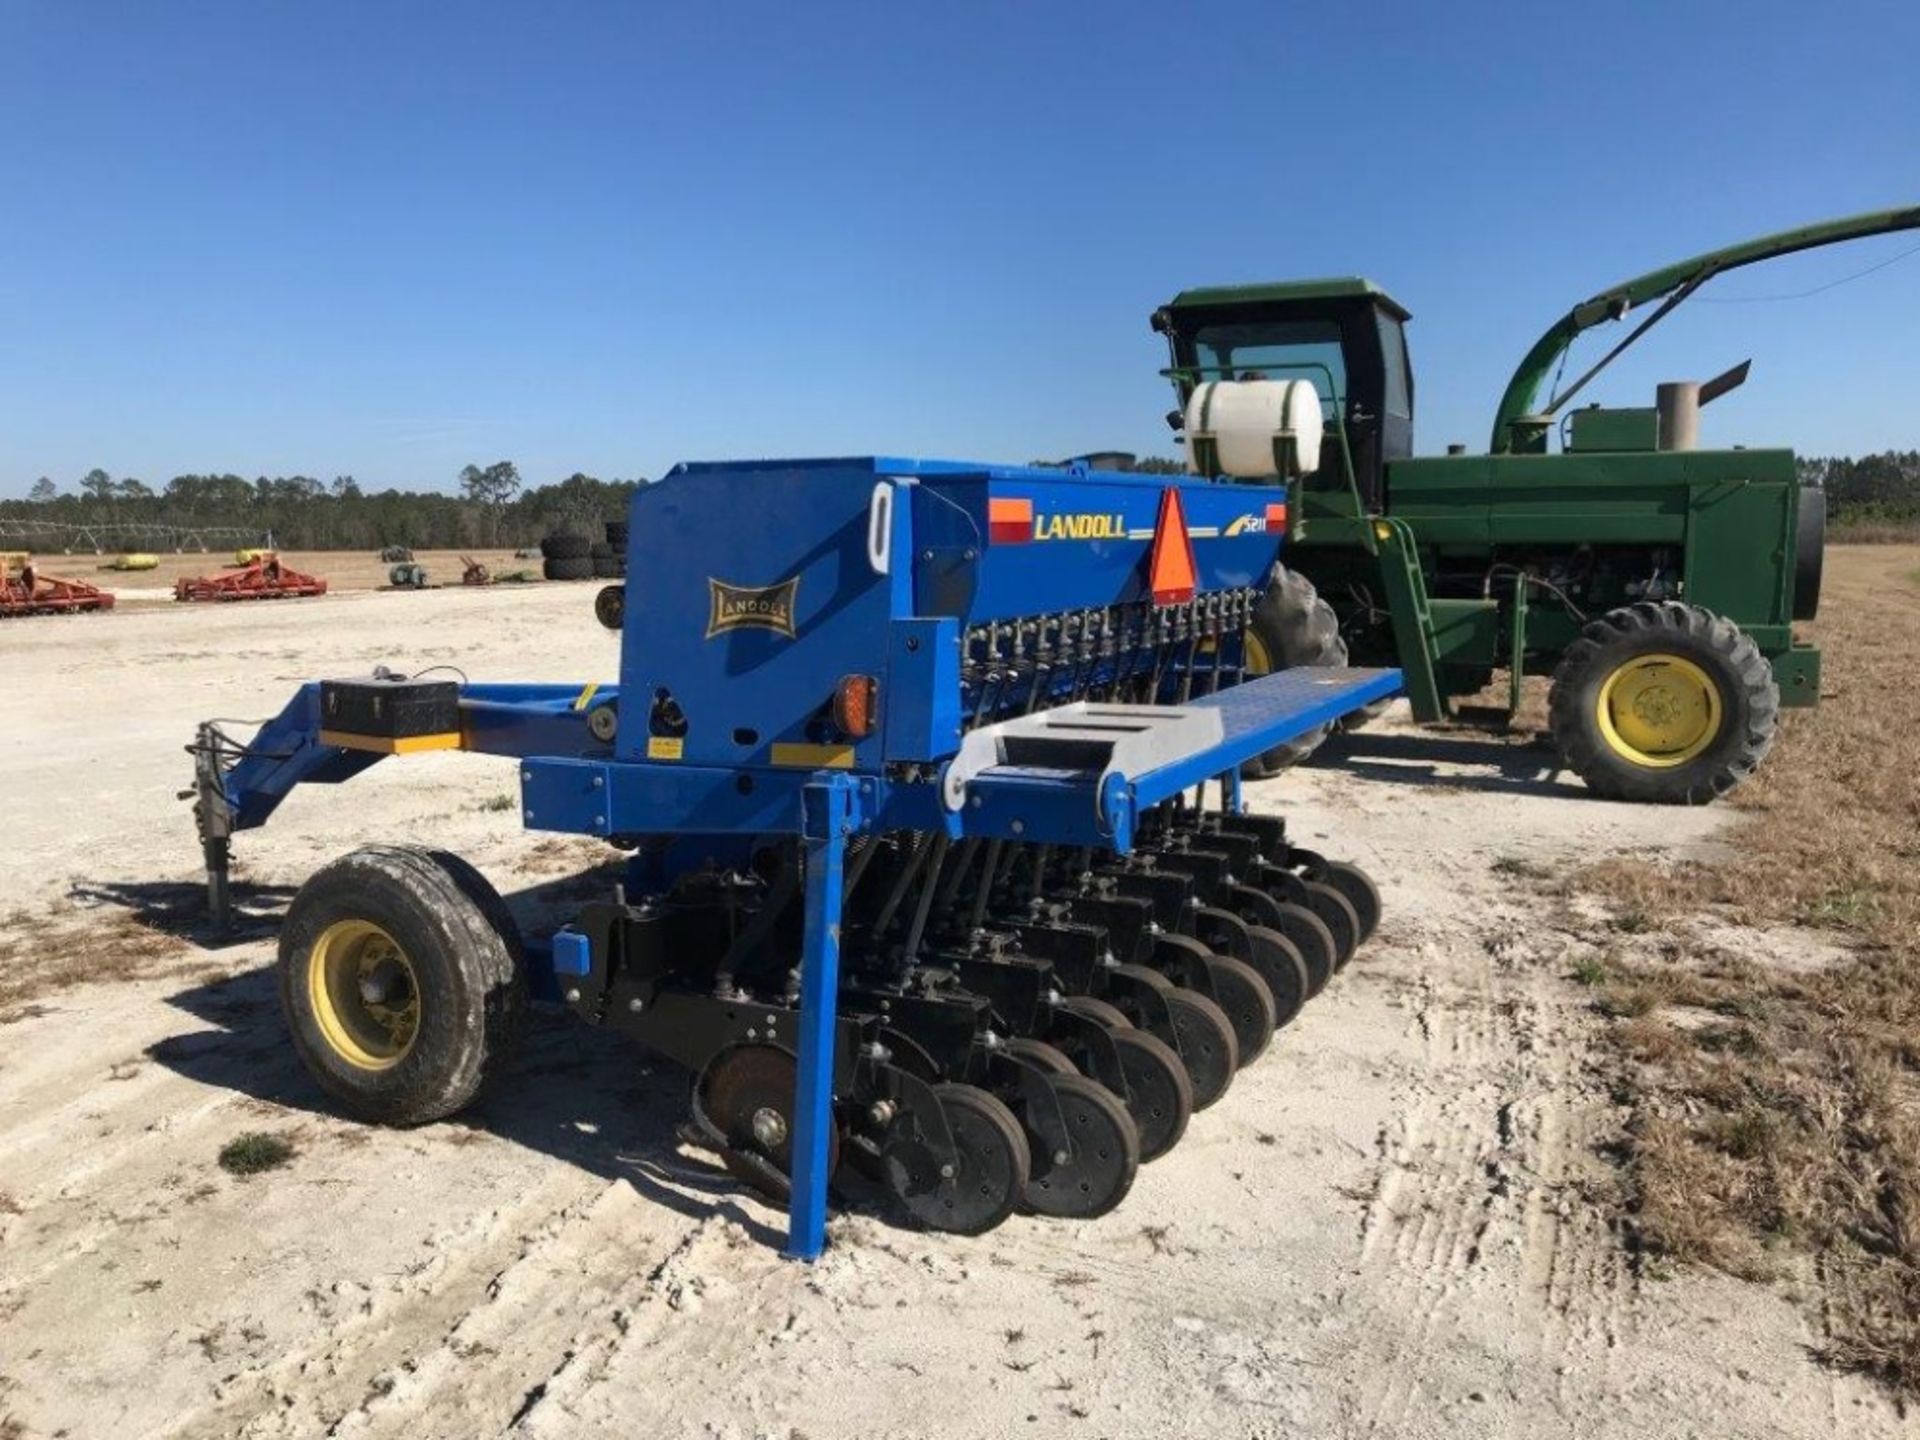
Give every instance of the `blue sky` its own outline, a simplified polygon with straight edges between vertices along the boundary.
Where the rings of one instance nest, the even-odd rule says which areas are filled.
[[[1169,454],[1152,306],[1186,285],[1359,272],[1412,308],[1421,450],[1482,444],[1504,377],[1539,330],[1577,297],[1684,254],[1814,218],[1920,200],[1919,6],[1903,3],[1567,5],[797,5],[124,3],[0,0],[0,497],[47,473],[67,488],[92,465],[158,482],[184,470],[357,475],[364,484],[447,487],[465,462],[513,458],[528,479],[657,474],[677,459],[870,451],[1018,460],[1108,446]],[[1755,379],[1708,414],[1708,441],[1787,444],[1818,453],[1920,445],[1920,255],[1805,301],[1687,306],[1592,397],[1646,404],[1656,379],[1708,375],[1751,353]],[[1715,297],[1770,297],[1822,286],[1920,244],[1917,232],[1755,268],[1717,282]]]

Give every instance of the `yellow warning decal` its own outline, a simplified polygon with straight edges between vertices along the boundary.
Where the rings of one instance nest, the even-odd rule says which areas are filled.
[[[684,739],[680,737],[664,737],[657,736],[649,738],[647,748],[647,758],[651,760],[678,761],[682,759],[684,754]]]
[[[771,746],[771,760],[774,765],[788,767],[849,769],[853,767],[855,754],[854,746],[792,743],[776,743]]]
[[[319,744],[346,749],[389,755],[400,755],[462,748],[462,737],[457,731],[404,737],[378,737],[324,729],[318,734]]]

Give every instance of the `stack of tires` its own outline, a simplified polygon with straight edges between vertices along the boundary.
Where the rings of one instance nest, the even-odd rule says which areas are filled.
[[[594,545],[587,537],[568,533],[556,533],[545,537],[539,546],[543,557],[543,575],[548,580],[582,580],[595,578],[596,564],[593,554]]]
[[[411,563],[414,559],[413,552],[408,547],[397,545],[390,545],[382,549],[379,553],[379,559],[384,563]]]
[[[625,520],[605,522],[606,542],[595,547],[596,577],[623,582],[627,569],[629,526]],[[595,607],[596,618],[609,630],[620,632],[624,624],[625,589],[624,582],[605,585],[596,596]]]
[[[595,578],[623,578],[626,572],[626,563],[628,539],[628,525],[626,521],[607,521],[605,527],[606,543],[594,545],[592,552],[595,563]]]

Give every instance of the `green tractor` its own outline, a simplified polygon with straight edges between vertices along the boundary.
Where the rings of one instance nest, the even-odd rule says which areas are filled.
[[[1414,384],[1403,330],[1410,313],[1366,279],[1340,279],[1185,290],[1151,316],[1167,343],[1180,408],[1167,417],[1187,445],[1189,466],[1227,473],[1211,419],[1254,392],[1230,387],[1255,380],[1270,394],[1310,380],[1322,406],[1311,427],[1296,427],[1283,403],[1272,426],[1271,473],[1292,474],[1292,574],[1278,577],[1245,647],[1249,670],[1330,663],[1399,664],[1416,720],[1501,719],[1518,706],[1523,675],[1551,675],[1550,728],[1562,760],[1599,796],[1634,801],[1699,804],[1726,793],[1753,771],[1771,746],[1781,706],[1814,706],[1820,689],[1820,652],[1791,628],[1817,612],[1825,522],[1824,492],[1800,485],[1789,449],[1696,449],[1700,407],[1745,380],[1745,363],[1712,381],[1662,384],[1653,407],[1568,409],[1568,403],[1617,356],[1713,277],[1740,266],[1841,241],[1920,227],[1920,207],[1840,219],[1709,253],[1609,288],[1569,310],[1526,354],[1501,399],[1487,455],[1413,456]],[[1656,308],[1585,373],[1540,404],[1541,387],[1581,332],[1658,300]],[[1318,467],[1292,463],[1297,429],[1325,430]],[[1487,689],[1500,669],[1509,675],[1505,707],[1459,703]]]

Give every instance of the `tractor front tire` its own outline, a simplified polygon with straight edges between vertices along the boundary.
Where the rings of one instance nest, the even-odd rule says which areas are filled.
[[[280,992],[295,1050],[320,1087],[356,1119],[408,1127],[443,1119],[467,1106],[502,1071],[525,1025],[529,1001],[524,959],[517,930],[496,891],[470,866],[452,856],[415,847],[378,845],[357,850],[326,866],[307,881],[290,905],[279,943]]]
[[[1668,601],[1635,603],[1590,622],[1564,654],[1556,670],[1549,699],[1551,733],[1564,763],[1602,798],[1642,803],[1702,804],[1727,793],[1753,772],[1771,747],[1777,729],[1780,699],[1774,672],[1752,639],[1729,620],[1697,606]]]
[[[1305,576],[1276,563],[1267,588],[1256,605],[1244,639],[1245,672],[1248,678],[1302,666],[1337,667],[1348,665],[1349,654],[1334,611]],[[1243,767],[1249,778],[1269,777],[1305,759],[1324,741],[1331,727],[1321,727],[1263,754]]]

